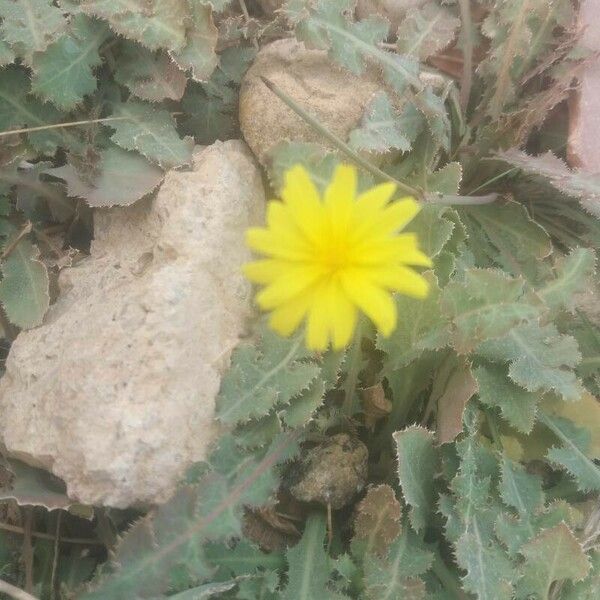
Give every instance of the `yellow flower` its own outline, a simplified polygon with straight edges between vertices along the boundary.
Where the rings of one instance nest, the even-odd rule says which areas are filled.
[[[431,267],[431,260],[419,250],[417,236],[413,233],[399,233],[420,210],[418,203],[409,197],[390,203],[397,188],[393,183],[384,183],[357,195],[357,169],[347,165],[338,166],[322,198],[304,168],[298,165],[286,172],[281,201],[269,201],[267,208],[267,227],[248,229],[247,242],[250,248],[267,257],[245,265],[245,274],[252,282],[265,286],[257,295],[256,300],[261,310],[270,311],[270,327],[283,336],[290,336],[306,317],[306,343],[310,350],[325,350],[331,342],[335,349],[341,349],[351,341],[359,311],[364,312],[374,323],[381,334],[387,336],[396,328],[397,310],[391,293],[397,292],[417,298],[424,298],[428,292],[427,280],[406,265]]]

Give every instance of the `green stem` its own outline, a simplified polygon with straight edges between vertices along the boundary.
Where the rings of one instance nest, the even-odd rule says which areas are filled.
[[[460,90],[460,101],[462,109],[466,113],[471,93],[473,69],[473,41],[472,28],[471,5],[470,0],[459,0],[459,4],[462,24],[461,32],[463,51],[463,69],[461,77]]]
[[[353,413],[353,402],[357,387],[361,364],[362,355],[361,346],[363,326],[363,320],[359,315],[354,336],[354,342],[351,351],[348,370],[345,385],[345,393],[342,408],[342,415],[351,418]]]

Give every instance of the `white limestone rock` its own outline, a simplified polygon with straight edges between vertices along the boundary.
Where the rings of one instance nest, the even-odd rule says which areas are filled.
[[[41,327],[21,333],[13,344],[0,385],[0,436],[10,455],[52,471],[66,482],[69,496],[82,503],[119,507],[160,502],[168,497],[191,463],[203,459],[217,429],[213,419],[215,398],[231,352],[243,330],[250,310],[251,290],[239,269],[250,257],[243,241],[245,228],[262,220],[265,199],[260,173],[243,141],[228,141],[196,151],[193,171],[168,173],[157,197],[129,207],[100,210],[95,213],[95,236],[90,257],[60,274],[61,293]]]

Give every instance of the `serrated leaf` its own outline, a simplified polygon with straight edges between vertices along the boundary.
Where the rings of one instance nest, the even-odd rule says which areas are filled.
[[[479,266],[499,265],[506,271],[514,275],[522,275],[530,281],[535,281],[538,275],[539,261],[548,256],[552,250],[551,239],[540,225],[531,219],[525,207],[517,202],[512,201],[505,204],[494,203],[483,206],[462,209],[461,214],[467,228],[470,243],[469,248],[475,255]]]
[[[511,149],[497,154],[498,158],[520,169],[527,174],[542,177],[558,190],[571,197],[579,199],[583,207],[596,217],[600,217],[600,175],[578,170],[570,170],[562,160],[550,152],[537,156],[531,156],[517,149]]]
[[[591,571],[585,579],[574,584],[570,582],[566,583],[562,590],[561,600],[596,600],[600,594],[600,551],[596,550],[591,555]]]
[[[580,491],[600,491],[600,468],[589,458],[591,437],[589,432],[584,426],[577,426],[569,420],[542,412],[539,420],[550,429],[559,439],[562,443],[562,447],[552,447],[547,454],[548,460],[559,465],[572,475]]]
[[[459,190],[460,184],[462,180],[462,167],[460,163],[456,162],[450,162],[440,169],[431,173],[427,173],[426,180],[425,191],[445,195],[456,195]]]
[[[308,355],[298,336],[289,340],[266,331],[259,348],[248,344],[239,346],[234,352],[232,358],[232,365],[222,381],[221,389],[217,398],[216,411],[217,417],[222,423],[233,424],[266,415],[277,403],[286,404],[308,387],[321,371],[317,363],[305,361]]]
[[[27,96],[30,86],[29,74],[23,69],[14,65],[0,70],[0,130],[5,131],[12,129],[27,127],[38,127],[54,124],[65,120],[64,115],[48,103],[44,104]],[[27,136],[34,149],[41,153],[50,155],[54,154],[59,146],[76,147],[78,143],[68,130],[55,129],[28,133]]]
[[[100,161],[98,167],[99,174],[91,184],[70,164],[55,168],[46,170],[47,174],[66,180],[69,196],[85,198],[90,207],[128,206],[151,192],[160,184],[164,177],[163,171],[142,156],[134,152],[129,152],[116,146],[111,146],[100,153]]]
[[[138,42],[151,50],[165,49],[179,51],[186,45],[186,23],[188,16],[187,4],[185,0],[172,0],[168,2],[161,0],[81,0],[79,6],[84,13],[107,20],[111,28],[120,35]]]
[[[420,356],[427,350],[442,348],[449,342],[449,320],[441,313],[439,305],[440,291],[434,274],[430,271],[423,274],[430,284],[430,290],[427,298],[418,300],[405,296],[397,295],[395,300],[398,312],[401,316],[397,327],[388,338],[377,336],[377,347],[387,354],[387,362],[390,368],[394,370],[407,365]]]
[[[491,361],[510,361],[509,374],[511,379],[529,391],[555,391],[568,400],[574,401],[581,397],[583,389],[572,370],[578,363],[581,357],[574,338],[559,333],[554,325],[539,326],[535,322],[514,327],[503,337],[483,342],[477,349],[477,353]]]
[[[417,97],[416,104],[425,117],[434,140],[447,152],[450,147],[451,124],[444,105],[444,100],[439,96],[434,93],[432,89],[428,87],[423,90]]]
[[[460,26],[460,20],[453,15],[446,7],[441,6],[435,2],[430,2],[419,8],[412,8],[402,21],[397,33],[397,46],[400,53],[417,57],[422,61],[444,49],[455,39],[457,31]]]
[[[412,526],[417,532],[424,528],[434,508],[434,478],[437,468],[438,458],[434,445],[434,433],[418,426],[412,426],[393,434],[397,452],[398,468],[398,475],[405,501],[411,507],[409,513]]]
[[[15,60],[16,56],[14,52],[10,47],[4,40],[0,40],[0,68],[11,63]]]
[[[401,531],[402,504],[397,500],[393,489],[388,485],[380,485],[369,488],[365,496],[356,507],[356,514],[354,522],[353,554],[359,545],[364,554],[375,554],[381,557],[385,557],[392,542],[397,538]]]
[[[281,597],[285,600],[311,600],[319,598],[330,598],[330,591],[326,588],[330,575],[329,560],[324,548],[325,526],[325,517],[319,514],[313,514],[308,517],[302,538],[296,546],[287,550],[286,556],[289,567],[288,574],[288,584]]]
[[[241,518],[243,505],[263,504],[276,489],[279,479],[272,473],[275,465],[289,459],[298,450],[295,435],[284,435],[277,439],[267,451],[257,457],[245,452],[241,462],[232,445],[225,444],[210,459],[215,462],[215,470],[204,475],[197,485],[183,487],[155,513],[136,523],[117,546],[113,559],[113,571],[98,580],[93,590],[81,596],[87,600],[127,600],[138,597],[155,597],[169,589],[171,572],[187,564],[190,573],[198,579],[211,573],[213,568],[206,560],[204,542],[225,539],[241,534]]]
[[[82,14],[73,17],[68,35],[64,35],[41,53],[35,55],[32,62],[32,91],[44,99],[49,101],[62,110],[68,111],[80,104],[86,95],[91,94],[96,88],[97,83],[92,69],[101,64],[102,60],[99,54],[99,48],[109,33],[105,25]]]
[[[191,163],[194,144],[192,138],[187,137],[182,140],[177,133],[175,121],[168,111],[155,108],[151,105],[136,101],[131,101],[114,106],[113,116],[126,118],[123,120],[106,122],[106,125],[115,131],[111,137],[112,141],[126,150],[137,151],[150,160],[159,164],[162,168],[167,169]]]
[[[180,100],[184,93],[187,82],[186,76],[166,53],[158,51],[153,52],[142,46],[131,41],[124,41],[119,50],[119,59],[116,64],[114,74],[115,81],[127,87],[136,97],[152,102],[159,102],[166,99],[173,100]]]
[[[516,574],[506,554],[499,545],[483,535],[477,524],[477,520],[473,518],[473,525],[470,531],[462,535],[456,543],[456,558],[459,566],[465,570],[466,574],[462,581],[465,589],[470,592],[477,595],[478,600],[509,600],[513,598],[513,583],[516,578]]]
[[[419,577],[431,567],[433,560],[433,555],[425,547],[423,543],[406,524],[403,532],[392,544],[386,557],[382,559],[372,554],[366,554],[364,561],[366,597],[372,600],[399,598],[410,600],[420,600],[427,597],[424,583]]]
[[[521,279],[514,279],[499,271],[476,269],[469,269],[463,273],[464,281],[451,281],[444,290],[441,301],[442,310],[451,320],[453,326],[451,332],[453,345],[459,353],[466,353],[472,350],[482,341],[504,335],[516,325],[539,318],[541,314],[540,308],[535,303],[535,299],[525,295],[525,281]]]
[[[361,127],[351,132],[349,139],[350,145],[355,149],[382,153],[392,150],[399,150],[406,153],[412,148],[412,143],[420,132],[424,124],[424,119],[412,103],[407,103],[400,114],[391,103],[387,93],[382,91],[376,94],[367,107],[361,123]]]
[[[562,523],[552,528],[543,531],[521,549],[521,553],[525,556],[524,574],[519,586],[522,594],[536,594],[538,598],[547,598],[552,582],[568,579],[574,581],[582,580],[589,572],[590,564],[579,542],[567,526]]]
[[[436,257],[450,240],[455,229],[455,222],[447,217],[457,214],[450,209],[443,206],[426,204],[412,221],[406,226],[406,231],[418,234],[419,245],[423,252],[432,258]]]
[[[215,51],[219,32],[213,22],[211,7],[196,2],[188,4],[190,13],[189,18],[190,26],[186,33],[186,44],[179,50],[170,52],[171,56],[180,67],[185,70],[190,69],[192,78],[197,81],[205,81],[210,77],[218,63],[218,58]]]
[[[502,415],[508,423],[524,434],[531,433],[535,421],[538,403],[540,399],[540,394],[529,392],[511,381],[508,376],[507,370],[503,365],[490,365],[478,367],[474,372],[479,385],[479,397],[481,402],[487,406],[499,408]]]
[[[507,505],[515,509],[521,517],[526,517],[534,514],[543,506],[544,500],[544,494],[542,490],[542,482],[540,477],[529,473],[519,464],[511,460],[504,456],[501,463],[501,479],[499,485],[499,492],[502,499]]]
[[[10,253],[0,264],[2,275],[0,282],[0,301],[9,320],[15,325],[24,329],[28,329],[40,325],[49,306],[49,281],[47,269],[39,259],[39,249],[24,237],[17,241],[18,232],[7,241],[7,248],[16,242]]]
[[[557,274],[553,280],[545,284],[537,293],[552,310],[564,308],[572,312],[575,308],[575,294],[585,289],[591,276],[594,272],[596,259],[593,250],[584,248],[576,248],[570,254],[559,261],[556,267]]]
[[[0,25],[0,37],[17,51],[19,55],[29,60],[34,52],[43,52],[53,41],[57,39],[66,27],[67,23],[62,10],[55,6],[53,0],[0,0],[0,17],[3,21]]]

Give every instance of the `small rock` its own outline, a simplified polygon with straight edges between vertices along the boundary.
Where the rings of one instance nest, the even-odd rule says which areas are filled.
[[[568,151],[569,161],[571,165],[593,173],[600,173],[600,146],[597,141],[600,137],[600,59],[596,56],[584,68],[580,77],[580,85],[571,105],[568,145]],[[579,28],[582,33],[578,44],[596,54],[600,52],[600,0],[582,0],[579,11]]]
[[[356,15],[358,19],[363,19],[372,15],[379,15],[388,19],[391,24],[391,32],[395,33],[404,18],[409,10],[415,8],[419,8],[425,4],[430,0],[358,0],[356,8]]]
[[[262,221],[264,198],[261,176],[246,146],[240,140],[214,144],[195,153],[193,171],[168,173],[157,197],[129,207],[99,210],[95,214],[95,234],[90,257],[60,274],[61,293],[41,327],[21,333],[13,344],[0,385],[0,436],[9,453],[31,465],[43,467],[65,480],[69,497],[81,503],[122,507],[166,500],[190,464],[204,458],[216,431],[212,413],[221,378],[250,311],[251,290],[239,268],[250,256],[242,241],[247,226]]]
[[[318,502],[324,505],[331,504],[332,509],[338,509],[349,503],[354,496],[363,489],[366,482],[367,472],[368,450],[362,442],[345,434],[337,434],[326,442],[308,451],[297,472],[293,474],[293,482],[290,486],[290,491],[295,498],[304,502]]]
[[[281,141],[289,140],[321,143],[331,148],[321,134],[317,132],[269,90],[259,78],[263,76],[271,81],[312,115],[331,132],[345,140],[352,129],[358,127],[366,107],[376,92],[384,88],[376,68],[370,68],[361,76],[356,76],[341,68],[328,58],[326,51],[306,49],[304,45],[294,39],[283,39],[274,42],[261,49],[243,81],[240,96],[240,126],[245,139],[262,164],[266,164],[268,152]]]

